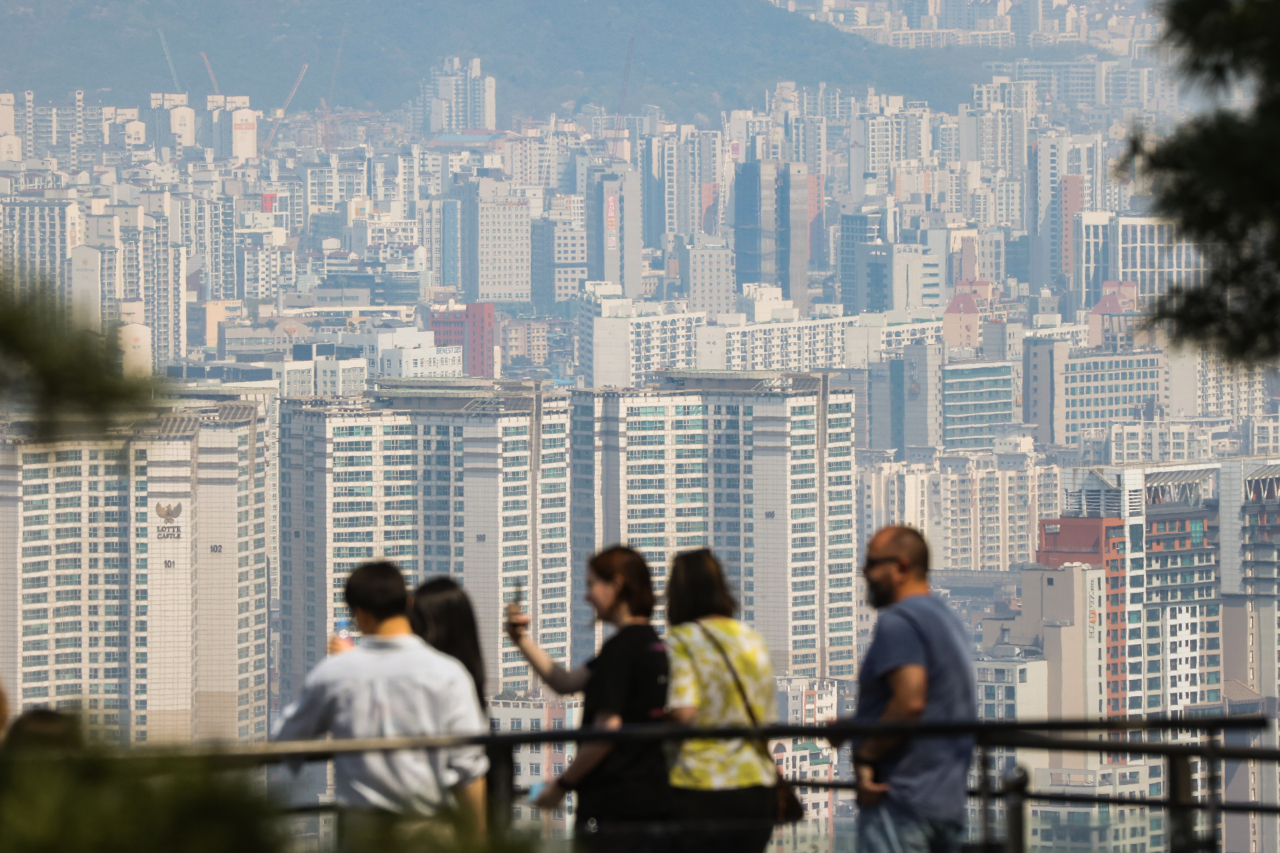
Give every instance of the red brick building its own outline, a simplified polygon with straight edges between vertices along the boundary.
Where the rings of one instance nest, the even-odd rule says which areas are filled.
[[[1128,592],[1125,562],[1126,544],[1125,522],[1119,518],[1076,517],[1041,520],[1037,563],[1056,569],[1067,563],[1080,562],[1105,568],[1107,592],[1104,628],[1107,648],[1108,670],[1106,705],[1108,716],[1124,716],[1127,705],[1128,673],[1119,671],[1126,667],[1125,654],[1130,630],[1124,621]]]
[[[466,375],[474,377],[495,378],[495,341],[496,328],[494,303],[472,303],[460,308],[430,312],[429,327],[435,335],[436,346],[461,346],[463,350],[463,368]]]

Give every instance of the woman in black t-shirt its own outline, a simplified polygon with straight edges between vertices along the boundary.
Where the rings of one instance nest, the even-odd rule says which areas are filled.
[[[583,727],[617,729],[625,725],[663,722],[667,694],[668,664],[665,647],[648,621],[655,603],[648,568],[640,554],[628,548],[614,547],[595,555],[588,564],[586,597],[598,617],[618,630],[602,647],[597,657],[584,666],[565,671],[531,640],[527,630],[532,620],[517,604],[508,608],[508,634],[529,663],[548,686],[561,694],[584,692]],[[576,838],[587,849],[617,851],[659,849],[663,846],[654,833],[645,831],[645,824],[670,818],[671,806],[666,760],[660,742],[616,744],[595,740],[581,745],[574,762],[536,798],[535,805],[546,809],[558,808],[567,791],[577,791]]]

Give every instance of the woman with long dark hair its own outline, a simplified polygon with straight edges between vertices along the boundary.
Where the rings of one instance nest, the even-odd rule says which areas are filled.
[[[736,605],[726,585],[721,565],[709,549],[677,554],[666,587],[669,655],[671,664],[670,715],[677,722],[703,728],[757,726],[777,720],[776,689],[767,646],[759,633],[734,619]],[[774,761],[760,740],[684,740],[669,775],[681,819],[687,822],[689,849],[730,853],[759,853],[769,844],[778,810],[777,771]],[[699,832],[699,824],[709,827]]]
[[[449,577],[438,577],[422,584],[414,592],[409,612],[409,619],[413,632],[434,648],[460,661],[472,677],[482,709],[487,705],[484,690],[485,676],[476,620],[470,600],[463,588]]]
[[[618,729],[625,725],[662,722],[666,709],[668,662],[664,645],[649,622],[655,602],[648,566],[640,553],[618,545],[593,556],[588,564],[586,597],[597,617],[617,629],[590,663],[567,671],[535,644],[528,631],[532,619],[515,604],[508,608],[508,633],[527,661],[547,685],[560,694],[584,692],[583,728]],[[668,845],[654,837],[655,823],[668,819],[672,810],[665,755],[660,742],[611,743],[603,740],[582,743],[572,764],[536,798],[535,805],[545,809],[558,808],[568,791],[578,791],[575,837],[580,849],[616,852],[668,849]]]

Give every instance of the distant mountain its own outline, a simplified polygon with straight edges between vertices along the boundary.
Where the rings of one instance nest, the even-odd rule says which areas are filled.
[[[207,52],[224,94],[249,94],[256,108],[281,106],[303,62],[311,64],[292,109],[313,109],[333,86],[333,101],[348,107],[392,109],[412,98],[429,68],[445,55],[480,56],[486,73],[497,77],[500,127],[514,114],[569,113],[562,103],[617,106],[628,40],[636,38],[626,108],[657,103],[673,118],[718,124],[719,110],[763,106],[763,93],[781,79],[814,86],[821,80],[861,96],[868,85],[949,111],[970,97],[969,85],[984,79],[982,62],[1012,55],[981,48],[906,51],[877,46],[758,0],[495,0],[403,2],[311,0],[0,0],[0,91],[35,90],[41,99],[61,99],[67,91],[82,87],[90,98],[120,104],[142,102],[148,92],[174,89],[156,29],[164,31],[181,85],[197,100],[213,90],[198,53]],[[340,39],[343,51],[334,76]]]

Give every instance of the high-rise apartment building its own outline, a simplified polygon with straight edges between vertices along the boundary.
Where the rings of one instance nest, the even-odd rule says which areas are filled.
[[[948,450],[991,448],[999,438],[1020,426],[1022,413],[1015,409],[1014,366],[1012,362],[964,361],[945,365],[942,370],[941,381],[942,442]]]
[[[696,330],[706,323],[705,313],[687,311],[683,302],[656,303],[635,301],[624,296],[621,286],[606,282],[587,282],[575,306],[576,353],[579,371],[588,387],[639,387],[653,382],[661,371],[696,369],[698,365]]]
[[[571,632],[569,601],[585,590],[579,569],[568,565],[568,395],[543,393],[538,386],[461,382],[452,385],[406,386],[376,394],[378,400],[289,400],[282,406],[281,507],[281,688],[284,698],[298,695],[305,673],[322,657],[336,619],[347,615],[341,592],[346,576],[362,561],[387,558],[399,564],[412,584],[432,575],[449,574],[465,584],[479,619],[485,663],[494,692],[528,690],[532,685],[527,666],[500,636],[505,604],[522,595],[535,617],[535,637],[554,657],[567,659]]]
[[[76,314],[96,325],[124,320],[144,325],[151,331],[153,360],[157,366],[186,357],[186,315],[185,292],[187,256],[176,232],[182,208],[166,191],[138,192],[136,202],[101,206],[102,212],[86,217],[87,239],[73,253],[74,264],[70,266],[66,295]]]
[[[1031,142],[1028,169],[1028,217],[1032,240],[1032,285],[1064,288],[1072,280],[1066,262],[1075,257],[1073,225],[1074,215],[1083,211],[1107,210],[1105,190],[1107,179],[1107,158],[1105,145],[1100,135],[1072,135],[1059,130],[1037,134]]]
[[[462,238],[461,203],[455,199],[434,199],[417,203],[417,214],[422,245],[426,252],[426,268],[433,272],[433,281],[437,286],[459,288],[462,282],[462,273],[461,269],[463,252]]]
[[[1107,560],[1105,630],[1106,712],[1110,717],[1176,711],[1192,714],[1198,707],[1222,703],[1221,617],[1218,578],[1218,464],[1213,462],[1064,470],[1064,516],[1119,519],[1119,524],[1106,527],[1106,537],[1124,540],[1123,556]]]
[[[531,299],[542,310],[551,310],[555,303],[570,301],[580,292],[582,282],[589,278],[588,247],[588,235],[584,226],[569,221],[546,218],[533,220],[531,227]]]
[[[808,278],[809,254],[808,176],[804,163],[790,163],[773,160],[760,160],[738,164],[735,187],[734,245],[736,256],[736,277],[739,292],[745,284],[775,285],[782,288],[784,297],[790,299],[803,318],[809,315]]]
[[[931,448],[913,449],[904,461],[892,461],[887,454],[869,453],[858,462],[859,540],[864,541],[879,528],[893,523],[916,526],[930,539],[937,569],[1008,571],[1012,566],[1033,561],[1036,544],[1036,526],[1041,518],[1056,518],[1061,512],[1061,476],[1059,467],[1033,451],[1029,438],[1008,438],[999,440],[993,450],[942,454]]]
[[[1221,460],[1219,532],[1223,635],[1223,678],[1237,695],[1249,691],[1268,702],[1280,692],[1280,637],[1271,626],[1280,626],[1280,614],[1277,610],[1277,583],[1280,578],[1280,549],[1277,545],[1277,505],[1280,494],[1280,460],[1273,456]],[[1252,761],[1237,764],[1238,770],[1226,778],[1223,797],[1272,801],[1280,790],[1278,770],[1266,762]],[[1223,831],[1227,849],[1243,849],[1255,843],[1263,850],[1277,845],[1275,822],[1250,814],[1223,819]],[[1276,748],[1276,735],[1268,729],[1253,739],[1251,745]],[[1260,703],[1253,714],[1266,707]]]
[[[849,357],[854,350],[849,344],[852,333],[866,317],[828,317],[817,319],[799,319],[799,313],[788,300],[781,298],[781,288],[747,284],[745,293],[737,298],[737,316],[722,316],[716,324],[699,326],[696,330],[698,368],[704,370],[780,370],[794,372],[809,372],[850,366]],[[747,322],[739,322],[744,315]]]
[[[959,107],[960,156],[962,161],[981,163],[982,167],[991,171],[1002,170],[1009,174],[1020,173],[1026,168],[1027,150],[1027,110],[1008,108],[1003,103],[994,103],[985,108],[975,108],[964,104]]]
[[[175,241],[185,245],[189,272],[200,272],[202,282],[201,295],[206,300],[235,299],[237,292],[235,222],[235,203],[230,199],[189,193],[171,194],[171,207],[175,220]]]
[[[518,193],[511,184],[487,178],[479,178],[459,188],[461,197],[462,245],[461,281],[464,297],[471,302],[527,302],[531,299],[530,238],[531,213],[528,198]]]
[[[198,739],[266,740],[268,685],[268,499],[266,477],[268,448],[264,410],[257,404],[238,402],[186,407],[120,434],[37,443],[11,435],[2,445],[9,498],[0,508],[7,515],[0,536],[7,557],[3,579],[13,609],[1,644],[3,682],[15,705],[85,712],[89,739],[118,743],[183,742]]]
[[[72,197],[59,198],[55,197],[40,199],[25,198],[0,200],[0,272],[22,292],[30,292],[43,285],[54,287],[59,295],[65,298],[70,278],[70,261],[72,250],[83,242],[84,234],[83,212],[78,202]]]
[[[944,440],[943,426],[944,419],[942,372],[947,360],[947,347],[941,343],[907,343],[898,352],[883,356],[881,362],[869,365],[867,414],[870,424],[869,447],[895,450],[899,456],[909,447],[940,447]]]
[[[620,285],[628,298],[639,299],[643,291],[643,226],[641,177],[639,172],[630,169],[620,172],[606,171],[604,166],[593,166],[588,170],[585,205],[585,226],[587,241],[587,269],[590,280],[611,282]]]
[[[1187,417],[1224,418],[1235,424],[1268,413],[1270,404],[1267,375],[1270,369],[1264,365],[1242,365],[1229,362],[1218,352],[1197,348],[1171,352],[1167,356],[1169,368],[1169,388],[1168,407],[1170,415]]]
[[[495,350],[496,338],[496,323],[493,303],[473,303],[462,306],[451,305],[442,309],[433,307],[428,318],[428,325],[438,347],[462,347],[463,375],[475,377],[493,378],[496,374]]]
[[[1142,462],[1167,462],[1211,459],[1215,457],[1215,421],[1211,419],[1200,420],[1188,418],[1169,419],[1161,417],[1153,420],[1121,421],[1113,422],[1106,426],[1079,431],[1076,444],[1080,447],[1080,464],[1106,464],[1113,465]]]
[[[855,665],[854,628],[855,556],[851,428],[853,393],[831,389],[826,377],[765,373],[735,375],[672,373],[657,390],[580,391],[572,393],[573,566],[583,565],[588,554],[613,542],[626,542],[644,553],[657,580],[665,577],[671,556],[683,550],[712,547],[726,567],[727,578],[742,607],[743,617],[766,637],[777,673],[813,677],[853,677]]]
[[[273,301],[281,294],[294,291],[296,287],[296,256],[294,250],[284,245],[274,245],[270,240],[244,239],[236,248],[237,293],[246,300]]]
[[[1146,411],[1153,415],[1156,407],[1167,406],[1171,392],[1167,355],[1157,349],[1121,353],[1075,348],[1067,341],[1029,336],[1023,344],[1023,423],[1029,425],[1038,443],[1075,444],[1081,431],[1105,426],[1115,419],[1129,420]]]
[[[887,243],[878,241],[853,244],[849,265],[842,268],[842,281],[848,281],[850,286],[841,289],[845,315],[925,308],[941,311],[945,307],[942,302],[944,277],[942,262],[931,250],[921,244]]]
[[[414,106],[415,128],[423,132],[456,132],[469,129],[496,130],[496,80],[491,76],[482,76],[481,60],[477,57],[464,64],[459,57],[449,57],[439,66],[432,69],[430,78],[421,82],[419,98]]]
[[[694,236],[691,243],[677,242],[676,251],[682,288],[692,311],[703,312],[711,316],[736,312],[738,307],[738,289],[735,282],[734,253],[722,240],[707,238],[699,234]]]
[[[661,188],[661,196],[651,191],[648,198],[657,206],[651,215],[662,218],[662,233],[668,235],[684,235],[687,239],[699,234],[719,235],[728,198],[728,159],[721,131],[697,130],[693,125],[679,125],[674,133],[665,134],[653,141],[658,175],[654,176]]]

